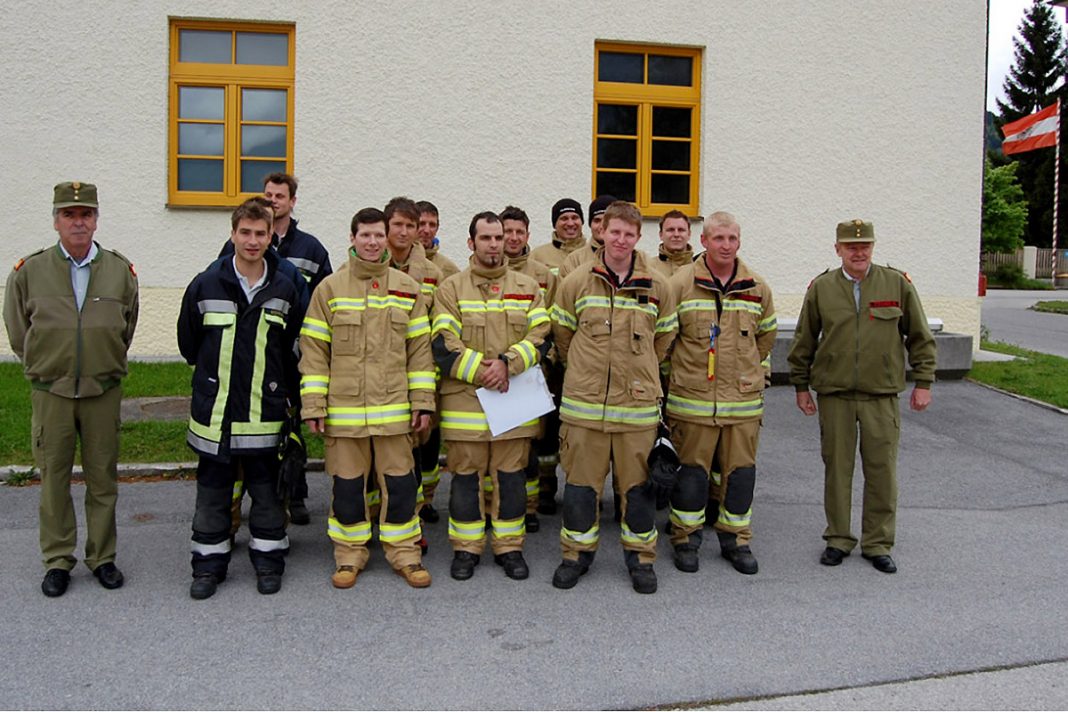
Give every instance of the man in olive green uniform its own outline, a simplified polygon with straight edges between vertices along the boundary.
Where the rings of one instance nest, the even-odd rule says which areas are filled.
[[[132,265],[119,253],[102,248],[93,240],[98,218],[97,188],[90,183],[68,182],[54,186],[53,216],[59,242],[18,261],[6,284],[4,319],[10,344],[21,361],[32,388],[32,446],[41,477],[39,537],[46,572],[41,589],[51,598],[65,593],[75,564],[76,520],[70,485],[76,443],[80,438],[82,463],[87,491],[85,501],[87,534],[84,561],[105,588],[120,588],[125,578],[115,565],[118,436],[121,382],[127,371],[127,351],[133,336],[138,314],[138,284]]]
[[[923,412],[931,402],[930,388],[935,376],[936,346],[917,293],[905,272],[871,264],[875,236],[872,223],[854,219],[837,225],[835,249],[842,262],[841,269],[828,270],[814,279],[807,290],[788,359],[798,407],[807,416],[818,411],[809,391],[810,387],[818,394],[822,457],[825,464],[826,547],[819,561],[828,566],[838,565],[858,543],[850,528],[852,481],[858,433],[864,480],[861,550],[863,557],[885,574],[898,570],[889,553],[894,543],[897,493],[896,466],[900,424],[898,394],[905,389],[905,350],[915,383],[910,400],[911,409]]]

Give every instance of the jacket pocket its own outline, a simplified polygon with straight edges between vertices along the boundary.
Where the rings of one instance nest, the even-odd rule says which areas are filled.
[[[342,355],[354,355],[361,352],[362,342],[363,312],[349,310],[336,312],[332,325],[332,339],[331,348],[333,352]]]

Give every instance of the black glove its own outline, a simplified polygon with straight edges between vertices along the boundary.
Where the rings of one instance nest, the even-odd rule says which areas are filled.
[[[279,444],[279,470],[276,482],[276,494],[281,500],[290,497],[305,468],[307,460],[306,446],[301,429],[301,422],[298,416],[287,419],[282,431],[282,438]]]
[[[669,433],[665,424],[661,423],[658,428],[657,438],[653,446],[648,459],[649,469],[649,486],[656,500],[656,508],[660,510],[668,506],[670,495],[676,484],[680,462],[675,449],[669,437]]]

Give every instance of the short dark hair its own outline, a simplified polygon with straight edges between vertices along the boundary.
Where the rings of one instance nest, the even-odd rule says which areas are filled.
[[[428,213],[433,215],[437,218],[439,214],[438,208],[432,203],[429,201],[423,200],[421,201],[417,201],[415,205],[420,214]]]
[[[231,220],[232,230],[236,230],[239,223],[242,219],[257,220],[265,220],[269,231],[273,226],[273,211],[269,203],[261,196],[257,196],[249,199],[240,204],[232,213]]]
[[[501,221],[497,214],[491,211],[484,211],[475,215],[470,222],[469,231],[469,237],[473,239],[477,233],[477,222],[484,220],[490,223],[499,223]]]
[[[351,223],[351,234],[355,236],[361,224],[372,224],[380,222],[386,224],[387,220],[384,212],[374,207],[365,207],[354,214]]]
[[[281,172],[275,172],[265,176],[263,184],[265,188],[267,183],[284,184],[288,186],[290,193],[290,198],[295,198],[297,193],[298,183],[297,179],[293,176],[287,173]]]
[[[399,213],[417,223],[420,216],[420,212],[415,202],[409,198],[404,196],[399,196],[391,199],[384,208],[384,212],[387,224],[392,219],[395,214]]]
[[[674,209],[665,213],[661,218],[659,222],[659,227],[661,231],[667,219],[680,218],[685,219],[689,225],[690,218],[684,213],[676,209]]]
[[[520,220],[529,231],[529,218],[526,212],[522,209],[515,206],[509,205],[498,214],[499,220],[503,223],[504,220]]]

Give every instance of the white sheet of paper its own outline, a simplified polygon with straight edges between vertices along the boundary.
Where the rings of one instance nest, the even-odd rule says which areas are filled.
[[[555,408],[551,395],[547,387],[542,370],[539,366],[533,366],[517,376],[509,378],[509,392],[505,393],[480,387],[475,391],[487,419],[491,433],[495,437],[551,411]]]

